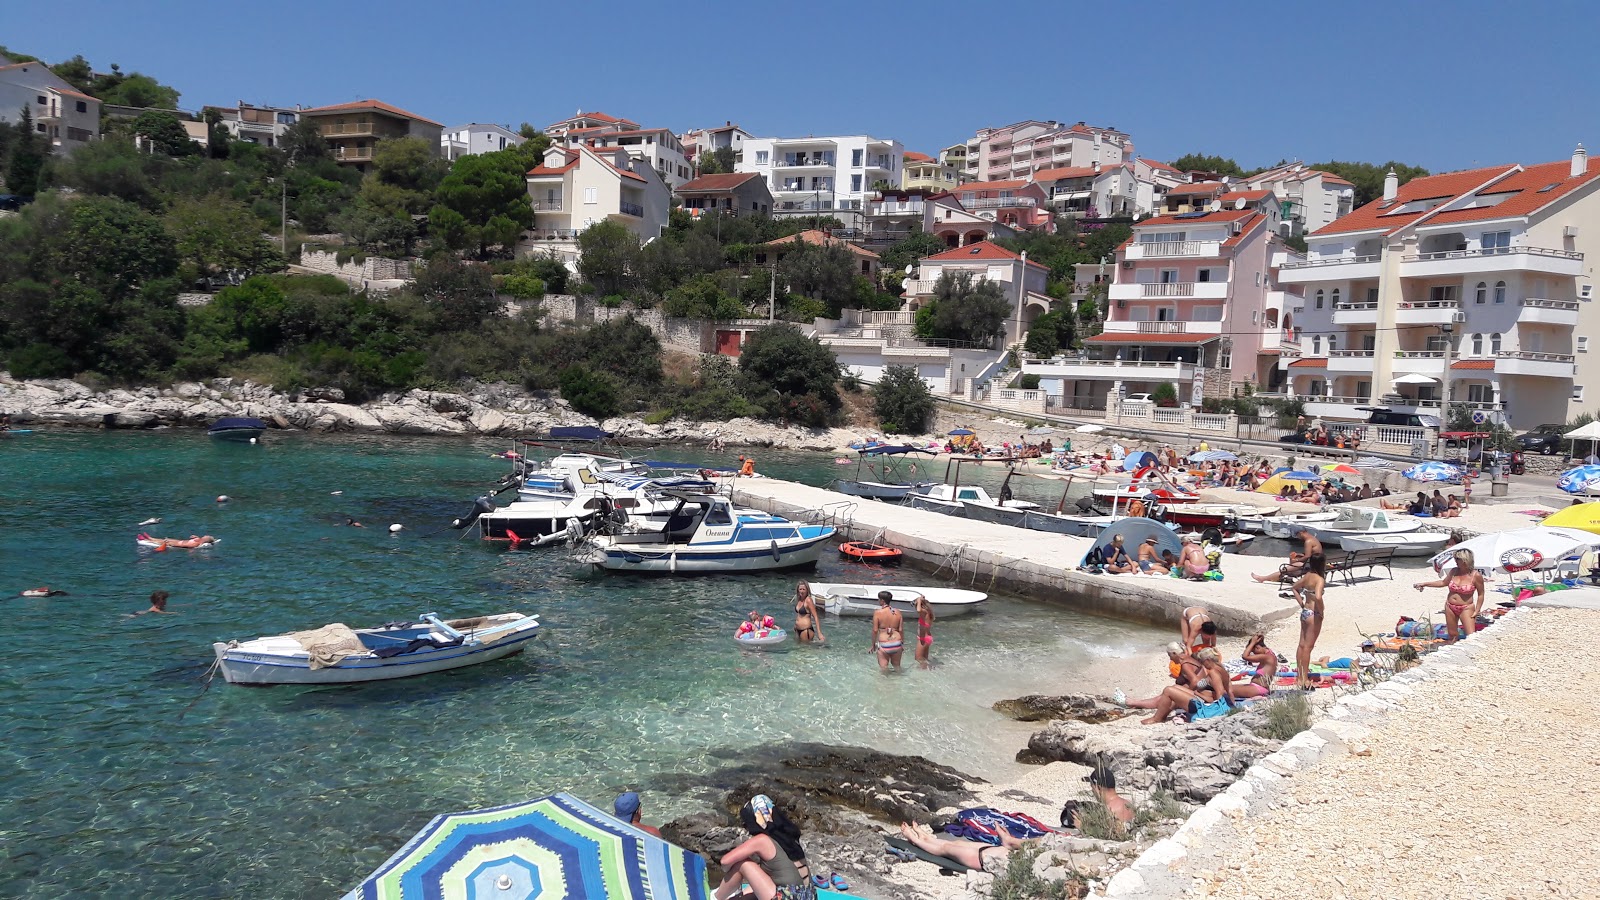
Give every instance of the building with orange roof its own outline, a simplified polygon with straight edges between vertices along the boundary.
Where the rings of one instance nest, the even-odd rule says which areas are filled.
[[[1241,180],[1241,184],[1252,190],[1272,190],[1280,200],[1283,233],[1287,236],[1297,236],[1317,230],[1350,213],[1354,209],[1355,189],[1353,183],[1331,173],[1310,168],[1300,161],[1281,165]]]
[[[362,169],[370,165],[377,145],[383,141],[409,137],[421,139],[437,154],[441,152],[443,126],[439,123],[377,99],[367,99],[357,101],[301,110],[300,118],[315,124],[338,162]]]
[[[632,157],[645,160],[672,190],[694,177],[693,155],[688,152],[678,135],[666,128],[645,128],[632,121],[597,112],[581,113],[546,128],[545,133],[551,136],[556,144],[569,147],[586,146],[600,150],[621,147]]]
[[[900,187],[904,189],[924,189],[932,191],[947,191],[956,187],[960,184],[956,167],[926,154],[907,150],[904,155],[904,172]]]
[[[1005,226],[1015,231],[1027,230],[1054,233],[1054,217],[1048,206],[1048,196],[1043,186],[1028,179],[1015,179],[1005,181],[969,182],[943,195],[936,195],[942,200],[947,198],[968,214]],[[932,230],[939,234],[947,231],[948,220],[960,218],[952,215],[943,215]],[[964,236],[960,243],[971,242]]]
[[[545,127],[542,132],[556,140],[565,137],[568,132],[579,129],[614,130],[639,127],[637,123],[627,119],[617,117],[598,111],[585,112],[580,109],[572,116]]]
[[[1131,161],[1108,165],[1093,163],[1087,166],[1055,167],[1034,172],[1033,178],[1046,192],[1050,208],[1057,213],[1077,217],[1124,217],[1148,214],[1153,210],[1139,205],[1140,186]]]
[[[793,138],[750,138],[744,141],[744,157],[738,165],[739,172],[754,172],[766,179],[774,200],[774,216],[783,217],[832,216],[849,228],[864,228],[863,207],[878,186],[901,187],[904,149],[898,141],[863,135],[842,135]]]
[[[1464,412],[1472,409],[1519,429],[1562,420],[1592,404],[1585,385],[1600,384],[1600,367],[1589,352],[1590,335],[1600,334],[1600,314],[1593,308],[1595,255],[1600,253],[1600,171],[1580,145],[1570,159],[1533,165],[1507,164],[1419,178],[1402,185],[1391,171],[1382,196],[1306,236],[1308,256],[1284,265],[1281,280],[1302,286],[1306,306],[1297,321],[1306,358],[1326,358],[1326,375],[1295,372],[1288,390],[1311,400],[1310,410],[1336,419],[1364,416],[1359,407],[1374,404],[1439,416],[1446,396]],[[1449,364],[1473,360],[1471,368]]]
[[[711,214],[734,216],[771,216],[772,198],[764,180],[754,173],[727,173],[721,174],[702,175],[679,186],[674,192],[685,210],[695,217]]]
[[[744,141],[752,136],[731,120],[727,120],[724,126],[690,130],[679,135],[684,153],[699,174],[697,165],[699,157],[702,153],[713,153],[725,149],[732,152],[736,168],[743,159]]]
[[[781,263],[786,252],[798,242],[815,246],[834,246],[843,248],[855,258],[857,274],[876,280],[880,264],[879,255],[856,244],[838,238],[823,230],[807,229],[794,234],[757,245],[754,261],[757,266]]]
[[[600,149],[581,144],[573,147],[551,146],[541,163],[525,175],[535,216],[534,226],[519,251],[550,253],[574,264],[579,256],[577,237],[582,230],[607,219],[622,224],[642,242],[659,237],[667,225],[671,208],[671,193],[654,167],[619,147]]]
[[[252,105],[241,100],[232,106],[205,105],[201,108],[199,118],[203,122],[206,115],[213,111],[220,117],[222,126],[229,132],[233,139],[276,148],[286,132],[298,122],[302,110],[298,107],[277,107]]]
[[[73,88],[70,83],[56,75],[42,62],[31,61],[14,63],[0,56],[0,123],[14,123],[23,108],[28,107],[37,133],[48,141],[53,153],[67,154],[98,138],[101,110],[100,101]]]
[[[969,181],[987,181],[1025,178],[1042,169],[1089,166],[1097,162],[1106,167],[1133,157],[1133,142],[1127,134],[1110,127],[1089,126],[1082,121],[1069,125],[1054,121],[1027,120],[999,127],[981,129],[965,142],[963,179]]]
[[[1045,292],[1049,268],[990,241],[982,241],[943,251],[920,259],[913,275],[902,283],[907,310],[914,311],[933,301],[941,276],[967,273],[976,282],[985,280],[999,284],[1013,311],[1007,322],[1005,340],[1008,345],[1023,340],[1028,329],[1039,316],[1052,310],[1060,302]]]

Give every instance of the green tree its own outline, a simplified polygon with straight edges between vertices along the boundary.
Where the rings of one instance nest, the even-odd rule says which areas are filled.
[[[720,166],[719,162],[713,152],[709,150],[700,152],[696,160],[696,169],[699,175],[723,174],[724,170]]]
[[[1165,408],[1176,407],[1178,403],[1178,397],[1176,389],[1171,382],[1159,382],[1151,392],[1151,398],[1156,406]]]
[[[445,241],[454,249],[476,248],[479,255],[484,255],[490,245],[513,246],[524,231],[532,227],[534,216],[527,190],[526,167],[514,150],[465,156],[457,161],[435,191],[436,204],[430,214],[430,224],[437,229],[446,225],[452,236]]]
[[[578,270],[583,279],[601,296],[624,295],[633,290],[640,252],[638,237],[621,224],[609,219],[596,223],[583,230],[578,237],[580,252]]]
[[[898,288],[907,266],[915,263],[923,258],[943,251],[947,248],[943,240],[932,234],[920,231],[911,234],[892,245],[882,252],[880,259],[882,276],[886,287]]]
[[[48,146],[35,130],[30,106],[25,104],[21,109],[18,121],[12,133],[9,164],[6,171],[6,186],[11,193],[26,196],[36,195],[41,185],[41,177],[48,152]]]
[[[839,242],[822,245],[810,244],[797,239],[784,247],[784,254],[778,268],[780,278],[787,281],[791,291],[822,302],[829,317],[836,318],[844,307],[855,296],[857,265],[855,254]]]
[[[842,405],[838,392],[839,364],[831,350],[805,335],[794,324],[780,323],[760,330],[751,335],[741,352],[739,368],[747,378],[747,389],[751,400],[761,406],[766,417],[814,427],[825,426],[833,420]]]
[[[1370,163],[1334,161],[1316,164],[1310,168],[1326,171],[1345,179],[1355,185],[1355,206],[1359,207],[1381,197],[1385,178],[1388,171],[1395,171],[1402,185],[1415,178],[1430,175],[1427,169],[1392,160],[1380,165]]]
[[[620,408],[619,390],[615,381],[608,375],[602,372],[596,372],[582,364],[570,366],[560,372],[559,381],[562,397],[570,403],[573,409],[597,419],[604,419],[616,415]]]
[[[210,156],[215,159],[224,159],[228,157],[231,149],[232,136],[223,123],[221,112],[214,108],[208,108],[204,111],[203,120],[207,126],[208,151]]]
[[[263,233],[262,222],[241,203],[216,197],[178,201],[166,215],[165,222],[180,258],[193,265],[196,274],[203,275],[221,272],[234,272],[248,276],[281,269],[283,262],[282,257]]]
[[[286,130],[278,143],[286,158],[294,159],[298,163],[308,163],[316,159],[332,159],[331,149],[321,134],[317,123],[310,119],[303,118]]]
[[[890,365],[873,389],[874,411],[880,422],[880,428],[886,433],[920,434],[926,431],[935,408],[933,396],[926,384],[913,367]]]
[[[1245,172],[1234,159],[1219,156],[1190,153],[1172,161],[1170,165],[1182,172],[1198,171],[1228,176],[1243,177]]]
[[[157,151],[177,158],[198,154],[201,149],[189,136],[180,119],[172,113],[157,109],[147,109],[134,120],[133,131]]]
[[[111,73],[97,78],[88,93],[99,98],[102,103],[136,108],[169,110],[178,108],[180,94],[177,90],[141,73],[123,74],[117,65],[113,63]]]
[[[418,296],[439,309],[443,325],[450,330],[468,329],[501,314],[501,304],[495,293],[492,278],[488,269],[481,265],[464,263],[451,254],[440,252],[431,256],[416,275],[412,288]]]
[[[1010,307],[1000,283],[982,279],[975,281],[970,271],[943,272],[935,283],[934,296],[926,308],[928,314],[918,316],[919,334],[925,337],[987,345],[1003,334]]]
[[[50,67],[53,73],[70,83],[75,90],[85,93],[91,93],[95,87],[92,66],[80,53],[65,61],[54,65]]]
[[[745,316],[748,311],[745,305],[729,293],[724,283],[712,275],[701,274],[667,292],[662,309],[668,316],[707,319],[735,319]]]
[[[1076,331],[1073,312],[1069,310],[1056,310],[1040,315],[1030,326],[1023,348],[1038,357],[1046,358],[1055,354],[1060,348],[1073,346]]]

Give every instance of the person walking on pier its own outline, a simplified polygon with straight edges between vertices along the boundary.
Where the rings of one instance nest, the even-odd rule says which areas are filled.
[[[872,623],[872,649],[877,655],[880,671],[887,672],[892,666],[895,671],[900,671],[903,648],[904,627],[902,614],[891,606],[892,595],[888,590],[878,592],[880,607],[874,612]]]

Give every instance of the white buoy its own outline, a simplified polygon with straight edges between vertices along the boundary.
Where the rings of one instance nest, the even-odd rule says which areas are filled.
[[[341,490],[331,491],[331,495],[338,496],[342,495],[343,491]]]
[[[230,499],[228,495],[222,494],[224,495],[219,495],[216,499],[216,503],[227,503]]]
[[[394,534],[403,531],[403,525],[397,523],[393,524],[389,527],[389,533]]]
[[[258,443],[258,439],[253,437],[249,439],[249,443],[253,445]]]

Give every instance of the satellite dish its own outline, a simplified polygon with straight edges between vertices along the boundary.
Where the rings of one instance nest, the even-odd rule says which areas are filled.
[[[908,263],[905,269],[905,275],[911,275],[915,268],[914,264]]]

